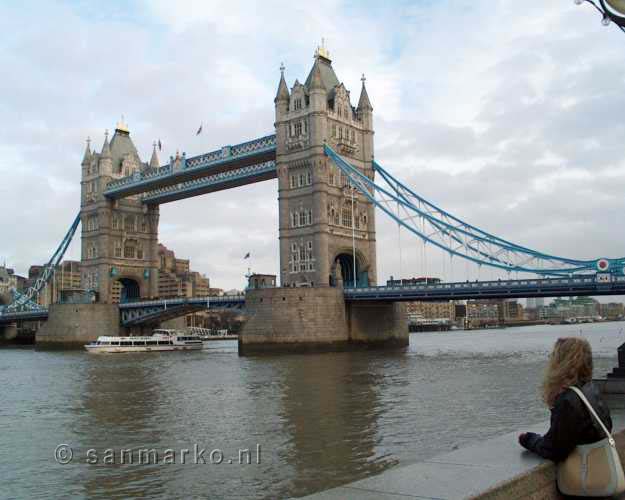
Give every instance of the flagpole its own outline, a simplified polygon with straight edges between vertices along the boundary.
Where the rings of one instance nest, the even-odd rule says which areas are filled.
[[[357,270],[356,267],[356,260],[355,237],[355,229],[354,206],[354,188],[351,184],[351,179],[349,182],[351,189],[351,195],[352,201],[351,205],[352,221],[352,235],[353,257],[353,272],[354,274],[353,283],[355,289],[357,282],[356,277]]]

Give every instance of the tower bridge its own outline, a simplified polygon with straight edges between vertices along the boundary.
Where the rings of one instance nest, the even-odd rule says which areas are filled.
[[[327,49],[319,47],[306,81],[288,86],[282,66],[275,100],[275,133],[192,157],[178,154],[161,166],[155,144],[150,161],[142,162],[125,123],[119,122],[110,141],[107,132],[100,152],[93,151],[88,141],[81,165],[81,193],[80,212],[34,287],[21,294],[15,292],[11,303],[0,307],[0,324],[8,325],[29,318],[47,321],[36,338],[41,344],[82,344],[100,335],[151,327],[161,321],[202,309],[245,308],[248,319],[240,338],[240,353],[269,349],[335,348],[356,344],[406,345],[408,332],[402,302],[409,300],[444,300],[625,294],[625,258],[595,258],[587,260],[552,255],[510,242],[467,223],[420,196],[374,159],[373,109],[363,77],[357,104],[353,106],[351,92],[338,78]],[[249,290],[239,297],[161,300],[157,297],[159,205],[187,198],[277,178],[279,212],[280,288]],[[496,281],[447,283],[397,287],[377,285],[376,216],[389,217],[416,244],[428,245],[448,256],[499,271],[502,279]],[[90,292],[90,301],[78,304],[53,304],[48,311],[36,306],[35,296],[45,287],[55,265],[59,263],[80,223],[81,233],[82,287]],[[529,278],[511,280],[512,271]]]

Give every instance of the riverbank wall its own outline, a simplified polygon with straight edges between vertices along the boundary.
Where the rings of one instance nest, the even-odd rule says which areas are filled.
[[[519,433],[529,431],[544,434],[550,425],[546,421],[468,447],[437,456],[415,464],[395,467],[375,476],[336,488],[304,497],[309,500],[375,499],[380,500],[419,499],[465,499],[498,500],[522,499],[531,500],[563,500],[556,488],[556,466],[551,462],[521,448],[517,441]],[[621,460],[625,464],[625,411],[616,409],[612,413],[615,439]]]

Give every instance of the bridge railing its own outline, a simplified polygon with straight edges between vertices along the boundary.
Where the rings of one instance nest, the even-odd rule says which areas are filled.
[[[554,278],[506,280],[487,281],[442,283],[359,287],[347,286],[344,289],[346,297],[355,297],[378,296],[397,294],[408,295],[412,293],[447,295],[452,296],[456,294],[465,293],[479,295],[479,293],[487,291],[496,293],[500,292],[505,296],[505,291],[517,293],[523,291],[550,290],[561,290],[565,288],[573,288],[581,290],[599,291],[603,288],[611,288],[613,284],[621,289],[625,283],[625,276],[613,276],[611,281],[605,282],[598,280],[596,275],[582,275],[566,278]]]

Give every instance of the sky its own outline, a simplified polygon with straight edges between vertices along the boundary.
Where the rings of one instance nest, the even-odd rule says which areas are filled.
[[[154,140],[162,140],[161,164],[178,150],[191,156],[273,133],[274,102],[282,62],[288,85],[305,80],[322,36],[338,77],[350,91],[356,105],[363,72],[374,111],[375,159],[425,198],[486,231],[546,253],[581,259],[625,256],[625,239],[619,225],[625,211],[625,122],[622,117],[625,106],[625,35],[614,27],[603,27],[597,13],[588,5],[576,6],[572,0],[464,0],[265,2],[148,0],[131,2],[0,2],[0,258],[22,275],[31,266],[48,260],[79,210],[81,160],[88,135],[99,152],[107,129],[112,131],[123,113],[143,162],[149,160]],[[207,275],[215,288],[243,288],[246,269],[266,273],[278,273],[278,218],[277,185],[275,180],[161,206],[160,241],[182,258],[190,258],[192,269]],[[382,283],[390,276],[431,275],[460,280],[497,277],[494,272],[453,262],[430,249],[424,263],[420,244],[377,213],[378,279]],[[80,259],[79,241],[74,241],[66,258]],[[194,135],[201,122],[203,134]]]

